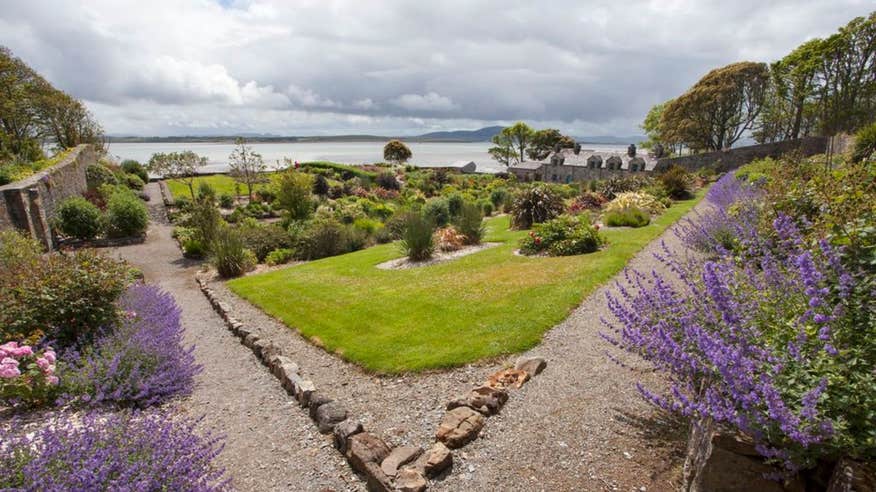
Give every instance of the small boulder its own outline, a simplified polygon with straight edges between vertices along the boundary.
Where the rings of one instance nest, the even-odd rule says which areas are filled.
[[[349,438],[364,431],[361,422],[355,421],[348,419],[336,425],[333,430],[333,435],[334,447],[343,454],[346,453],[348,446],[347,446]]]
[[[408,465],[406,468],[411,468],[420,472],[429,477],[434,477],[450,467],[452,464],[452,453],[442,442],[435,442],[431,448],[423,453],[412,465]]]
[[[317,411],[319,407],[334,400],[321,393],[318,391],[311,395],[308,405],[309,407],[309,415],[313,420],[317,421]]]
[[[253,348],[255,342],[259,340],[259,336],[254,333],[250,333],[244,337],[242,341],[243,345],[248,347],[249,348]]]
[[[378,464],[373,462],[369,462],[365,464],[365,470],[363,473],[366,478],[366,486],[369,492],[392,492],[393,490],[391,479],[385,475]]]
[[[523,370],[531,376],[537,376],[546,366],[546,362],[544,358],[538,357],[521,357],[515,362],[515,370]]]
[[[283,364],[278,370],[278,374],[277,376],[281,383],[281,385],[290,395],[295,396],[296,394],[296,389],[298,385],[302,380],[298,373],[298,365],[293,363],[291,364]]]
[[[272,358],[282,355],[282,349],[276,345],[270,342],[263,346],[260,351],[260,355],[262,360],[265,364],[270,366],[270,362]]]
[[[347,418],[347,410],[338,402],[332,401],[319,406],[316,411],[316,420],[320,433],[331,433],[335,425],[343,421]]]
[[[274,355],[269,361],[269,366],[272,372],[276,377],[281,379],[282,375],[281,368],[285,365],[294,365],[295,363],[289,358],[285,356],[281,355]],[[294,372],[298,372],[297,369],[297,364]]]
[[[396,490],[402,492],[424,492],[427,488],[427,482],[424,476],[419,471],[409,468],[400,471],[396,479]]]
[[[310,396],[316,391],[316,387],[312,381],[303,379],[296,382],[294,389],[295,397],[302,408],[307,408],[309,405]]]
[[[509,397],[506,391],[485,385],[471,391],[469,395],[452,401],[447,404],[447,410],[451,410],[458,407],[465,406],[477,411],[486,416],[497,414]]]
[[[252,330],[248,328],[244,325],[242,325],[237,328],[236,332],[237,336],[244,340],[248,335],[252,334]]]
[[[423,452],[422,448],[415,446],[401,446],[394,448],[381,464],[381,468],[385,474],[391,477],[395,477],[398,473],[400,467],[411,462],[420,456]]]
[[[347,440],[347,449],[345,455],[353,469],[363,474],[367,473],[366,464],[371,463],[377,465],[377,469],[380,469],[379,464],[389,455],[390,451],[389,447],[379,437],[372,433],[366,432],[362,432],[354,435]]]
[[[530,379],[530,374],[523,370],[511,369],[505,369],[497,372],[490,376],[485,384],[487,386],[498,389],[503,389],[512,386],[519,389],[524,383]]]
[[[436,438],[445,444],[450,448],[458,448],[463,446],[477,437],[484,424],[484,416],[472,409],[466,406],[463,406],[453,409],[446,413],[440,425],[436,434]]]

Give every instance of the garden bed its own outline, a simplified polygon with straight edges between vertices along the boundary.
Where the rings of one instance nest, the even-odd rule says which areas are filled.
[[[494,247],[498,246],[502,243],[493,242],[467,246],[455,251],[443,252],[438,252],[432,255],[430,259],[423,261],[412,261],[406,257],[390,260],[376,265],[377,268],[384,270],[402,270],[430,266],[449,261],[476,253]]]

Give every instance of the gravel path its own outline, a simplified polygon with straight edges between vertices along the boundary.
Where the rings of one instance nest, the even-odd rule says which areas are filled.
[[[636,381],[659,386],[660,379],[637,360],[629,361],[640,370],[621,368],[604,355],[609,345],[599,337],[601,315],[606,317],[605,294],[613,288],[610,282],[583,302],[568,319],[546,334],[543,343],[530,352],[548,359],[546,371],[512,394],[501,414],[489,418],[481,438],[454,453],[454,470],[431,484],[430,490],[452,491],[467,490],[586,490],[659,491],[676,489],[682,457],[684,429],[643,402],[635,388]],[[168,224],[153,224],[146,243],[118,249],[122,256],[144,269],[147,279],[169,289],[182,307],[188,340],[197,344],[196,356],[205,367],[194,395],[181,406],[190,414],[206,414],[205,423],[229,435],[221,459],[240,490],[334,490],[361,489],[362,485],[339,456],[255,358],[229,334],[196,286],[193,276],[198,266],[183,259],[171,236]],[[373,376],[304,340],[289,328],[228,291],[220,281],[210,284],[232,310],[232,314],[264,338],[269,338],[301,366],[303,377],[313,380],[320,391],[343,403],[352,415],[392,446],[404,444],[430,445],[447,401],[480,383],[517,357],[471,365],[449,371],[389,377]],[[659,266],[651,254],[660,248],[657,240],[635,257],[630,266],[647,271]],[[149,184],[155,211],[161,211],[156,185]],[[670,246],[678,242],[670,231],[662,236]]]
[[[187,343],[196,345],[195,357],[204,367],[192,396],[178,403],[179,411],[195,416],[205,415],[204,426],[226,436],[225,447],[217,462],[225,467],[236,489],[248,491],[282,490],[321,491],[364,490],[364,485],[350,470],[346,463],[332,447],[329,439],[319,434],[308,417],[279,386],[276,381],[255,358],[224,326],[196,285],[194,275],[199,267],[197,263],[184,259],[171,236],[172,227],[165,222],[160,192],[156,183],[146,186],[151,198],[149,205],[153,219],[145,243],[112,249],[113,253],[142,269],[148,282],[157,284],[172,294],[181,308]]]

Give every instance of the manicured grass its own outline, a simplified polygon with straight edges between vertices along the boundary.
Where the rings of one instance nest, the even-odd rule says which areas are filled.
[[[486,240],[504,244],[442,264],[405,270],[380,270],[375,265],[400,256],[398,244],[381,245],[361,251],[227,282],[230,289],[338,355],[375,372],[392,373],[458,366],[484,358],[523,351],[539,343],[544,332],[564,319],[589,293],[621,270],[633,255],[686,213],[703,197],[700,192],[695,199],[676,204],[647,226],[636,229],[603,229],[609,247],[596,253],[572,257],[530,258],[513,255],[525,231],[510,231],[508,216],[488,220]]]
[[[235,195],[235,180],[227,175],[221,174],[202,176],[195,178],[194,185],[195,194],[197,194],[200,183],[205,182],[212,186],[216,192],[217,196],[223,194]],[[180,196],[191,197],[189,189],[185,182],[174,179],[166,180],[169,189],[175,198]],[[246,195],[247,189],[245,185],[241,183],[240,188],[241,195]],[[256,189],[265,186],[261,184],[255,187]]]

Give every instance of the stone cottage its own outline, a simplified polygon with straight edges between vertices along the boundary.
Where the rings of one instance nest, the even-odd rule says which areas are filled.
[[[651,173],[656,165],[657,160],[647,155],[636,154],[634,148],[628,153],[620,153],[598,152],[591,150],[582,149],[576,145],[576,148],[564,148],[553,153],[544,161],[526,161],[508,167],[508,172],[514,174],[520,181],[542,181],[560,183],[569,183],[587,180],[604,179],[617,175],[624,175],[634,173]]]

